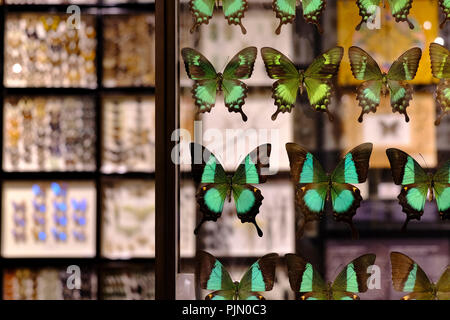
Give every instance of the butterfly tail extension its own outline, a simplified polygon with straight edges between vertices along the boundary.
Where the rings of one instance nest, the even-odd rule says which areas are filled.
[[[407,231],[407,226],[411,219],[412,218],[407,217],[401,228],[401,232],[404,233]]]
[[[450,108],[449,111],[445,111],[441,113],[438,117],[435,122],[435,126],[439,126],[443,117],[448,114],[450,113]]]
[[[358,240],[359,238],[359,233],[352,220],[348,221],[350,222],[347,222],[351,230],[352,240]]]
[[[205,222],[209,221],[211,221],[205,218],[202,218],[202,219],[198,225],[196,227],[194,231],[194,234],[197,235],[199,234],[199,231],[201,227]]]

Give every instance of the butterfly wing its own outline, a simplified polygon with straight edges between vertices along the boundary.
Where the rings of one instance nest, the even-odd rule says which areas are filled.
[[[433,299],[433,291],[432,284],[425,273],[416,262],[404,254],[397,252],[391,252],[390,256],[392,268],[392,279],[394,290],[402,292],[411,292],[413,293],[402,298],[406,300],[409,299],[428,300]]]
[[[380,0],[357,0],[356,2],[359,9],[359,14],[362,18],[360,22],[356,27],[355,30],[360,30],[362,24],[375,14],[377,9],[380,2]]]
[[[215,4],[215,0],[189,0],[189,7],[192,15],[194,19],[194,24],[190,31],[192,33],[202,24],[208,24],[210,19],[212,18]]]
[[[197,202],[203,215],[201,222],[196,228],[194,232],[196,235],[200,227],[205,221],[216,221],[221,215],[226,198],[230,191],[230,185],[229,180],[222,166],[214,155],[208,149],[201,145],[195,143],[191,143],[192,172],[195,182],[200,185],[196,195]]]
[[[431,61],[431,68],[433,76],[439,79],[450,79],[450,55],[449,50],[445,47],[437,43],[431,43],[429,48],[429,52]]]
[[[195,81],[192,91],[192,95],[199,112],[210,112],[215,103],[217,90],[219,89],[219,83],[217,73],[212,65],[202,54],[195,50],[190,48],[184,48],[182,51],[182,56],[184,60],[185,68],[189,78]]]
[[[439,0],[439,5],[443,13],[444,17],[445,17],[443,21],[441,22],[440,27],[442,29],[447,21],[448,20],[450,19],[450,0]]]
[[[413,90],[411,85],[398,81],[388,80],[388,85],[390,93],[390,100],[393,113],[397,112],[405,116],[405,121],[409,123],[409,117],[407,114],[406,108],[409,106],[409,102],[412,98]]]
[[[291,288],[295,292],[305,293],[300,299],[307,300],[327,300],[327,288],[325,283],[320,275],[311,264],[298,255],[292,254],[286,254],[286,260],[288,272],[288,276]]]
[[[444,165],[440,167],[434,176],[433,179],[434,194],[437,202],[438,209],[441,219],[450,219],[450,159],[444,163]]]
[[[413,24],[408,18],[409,13],[412,6],[412,4],[413,0],[388,0],[391,11],[392,14],[395,19],[396,22],[407,22],[409,26],[410,29],[414,29],[414,25]]]
[[[441,113],[435,122],[435,125],[439,125],[441,120],[445,115],[450,113],[450,80],[448,79],[444,79],[446,80],[441,80],[437,87],[436,96],[436,100],[438,104],[442,111]]]
[[[242,20],[245,14],[248,9],[248,4],[247,0],[222,0],[223,10],[226,19],[229,25],[239,25],[243,34],[246,34],[246,29],[242,24]]]
[[[265,299],[260,295],[256,292],[268,291],[272,290],[274,284],[276,264],[278,259],[278,254],[274,253],[271,253],[264,256],[254,263],[247,271],[242,278],[239,284],[239,296],[240,300],[253,300],[257,299],[260,300]]]
[[[315,59],[305,72],[305,77],[304,82],[311,106],[317,111],[328,112],[329,117],[332,121],[332,117],[328,110],[328,107],[330,103],[331,94],[333,89],[330,79],[337,74],[344,51],[342,47],[336,47],[324,53]]]
[[[286,148],[290,163],[290,176],[296,188],[296,203],[301,209],[305,217],[305,223],[299,227],[298,236],[301,236],[304,230],[304,226],[307,222],[319,219],[323,213],[328,190],[328,178],[326,173],[317,159],[309,152],[298,145],[293,143],[287,143]]]
[[[260,237],[263,234],[256,222],[255,217],[259,213],[259,209],[262,204],[263,197],[260,190],[249,184],[255,184],[264,183],[266,180],[263,170],[268,168],[271,149],[271,144],[266,144],[258,147],[246,156],[243,161],[239,166],[232,178],[232,189],[238,217],[242,223],[248,222],[254,224]]]
[[[377,63],[369,54],[359,47],[353,46],[349,48],[349,57],[353,76],[358,80],[366,80],[357,88],[357,99],[362,110],[361,114],[358,120],[359,122],[363,122],[363,114],[371,112],[376,112],[376,109],[380,103],[380,98],[383,85],[382,82],[382,73]]]
[[[275,32],[276,34],[280,34],[282,25],[286,24],[291,23],[294,21],[296,14],[296,6],[297,0],[273,0],[272,4],[272,8],[276,15],[276,18],[280,19],[280,23],[278,27]]]
[[[274,98],[277,111],[271,116],[274,121],[279,113],[291,112],[291,111],[295,104],[300,83],[299,73],[292,61],[280,52],[272,48],[264,47],[261,51],[267,73],[271,79],[279,80],[273,84],[272,91],[273,92],[272,97]]]
[[[204,251],[200,251],[197,253],[196,274],[197,281],[202,289],[217,291],[224,291],[226,292],[221,292],[221,296],[230,294],[226,291],[234,291],[235,287],[230,275],[223,266],[221,262],[212,255]]]
[[[205,297],[205,300],[235,300],[235,291],[234,289],[232,290],[221,290],[215,291],[209,294]]]
[[[393,179],[395,184],[403,186],[398,198],[403,210],[406,214],[407,218],[403,227],[402,230],[406,230],[407,223],[412,219],[420,220],[423,213],[429,186],[429,179],[426,173],[418,163],[410,156],[399,149],[391,148],[386,150],[386,153],[390,162]]]
[[[436,291],[437,299],[440,300],[450,300],[450,266],[447,266],[446,270],[444,272],[441,276],[436,285]]]
[[[371,275],[368,271],[369,266],[375,265],[376,254],[365,254],[355,259],[345,266],[343,270],[339,274],[332,285],[333,299],[336,300],[356,300],[360,298],[356,295],[351,293],[365,292],[368,290],[367,281]]]
[[[249,47],[242,50],[232,58],[232,59],[225,68],[223,76],[222,88],[224,93],[225,104],[229,111],[230,112],[236,112],[241,113],[243,120],[247,122],[247,117],[242,110],[242,106],[244,105],[248,90],[247,85],[237,79],[246,79],[250,78],[253,71],[257,53],[256,47]]]
[[[320,18],[326,6],[326,0],[302,0],[303,17],[307,23],[311,23],[316,25],[320,33],[323,33],[323,30],[320,24]]]

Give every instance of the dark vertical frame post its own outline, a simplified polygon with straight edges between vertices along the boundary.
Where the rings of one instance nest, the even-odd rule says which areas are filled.
[[[156,208],[155,236],[156,246],[156,258],[155,291],[157,300],[175,300],[176,279],[178,256],[178,227],[177,223],[178,189],[178,169],[171,157],[171,152],[175,144],[171,139],[172,134],[178,127],[178,65],[177,61],[178,53],[178,0],[169,1],[163,0],[156,0],[155,14],[156,22],[156,157],[156,168],[155,172],[156,184],[155,204]]]

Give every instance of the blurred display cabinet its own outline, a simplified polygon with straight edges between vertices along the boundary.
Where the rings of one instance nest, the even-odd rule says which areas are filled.
[[[3,184],[2,193],[2,245],[1,250],[2,256],[7,258],[46,257],[95,257],[96,235],[96,190],[93,182],[69,181],[52,182],[48,181],[10,181]]]
[[[7,97],[4,103],[4,109],[3,126],[4,130],[3,141],[3,170],[8,171],[95,171],[96,118],[94,102],[92,98],[80,96],[38,96],[36,97]]]
[[[97,276],[91,269],[77,266],[70,266],[78,268],[79,274],[79,282],[72,281],[69,277],[73,274],[72,269],[52,268],[48,267],[44,268],[17,268],[4,270],[3,277],[3,300],[93,300],[97,299]]]
[[[147,86],[155,86],[155,54],[154,15],[142,14],[138,15],[117,15],[104,17],[104,33],[103,80],[103,86],[108,87]]]
[[[150,300],[155,299],[155,276],[154,271],[134,265],[130,265],[123,267],[113,267],[102,270],[101,278],[101,296],[103,300]]]
[[[105,173],[111,173],[116,172],[120,173],[133,171],[138,172],[154,172],[155,166],[155,104],[153,96],[141,96],[137,97],[117,96],[118,97],[109,96],[104,98],[102,116],[103,126],[102,165],[101,170]]]
[[[75,28],[69,28],[66,15],[41,13],[7,13],[5,27],[4,76],[4,83],[6,87],[72,87],[93,88],[97,86],[96,54],[97,42],[94,16],[81,15],[79,25]]]

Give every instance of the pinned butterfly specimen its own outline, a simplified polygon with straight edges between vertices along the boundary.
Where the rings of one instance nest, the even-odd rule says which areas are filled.
[[[391,135],[396,136],[397,134],[398,129],[399,125],[399,122],[396,121],[392,123],[386,123],[383,121],[381,121],[379,122],[382,129],[383,135],[383,136],[387,136]]]
[[[212,65],[202,54],[195,50],[190,48],[186,48],[182,49],[182,56],[184,60],[186,71],[190,79],[196,81],[192,90],[193,99],[200,113],[210,112],[215,105],[217,92],[222,91],[224,95],[225,104],[229,112],[236,112],[241,114],[243,121],[247,121],[247,117],[241,108],[244,105],[248,90],[247,85],[238,79],[245,80],[251,77],[257,55],[257,51],[256,47],[247,47],[234,56],[225,68],[223,73],[217,73],[215,69]]]
[[[439,125],[441,120],[446,114],[450,113],[450,63],[449,59],[450,57],[450,53],[448,49],[441,45],[436,43],[431,43],[429,48],[431,61],[431,65],[432,73],[434,77],[440,79],[436,92],[436,99],[438,104],[442,110],[441,114],[435,122],[435,125]]]
[[[413,0],[388,0],[390,9],[393,17],[394,17],[396,22],[407,22],[410,29],[414,29],[414,25],[408,18],[409,13],[412,6]],[[357,5],[359,9],[359,14],[362,18],[361,22],[356,26],[355,30],[360,30],[362,24],[365,23],[377,13],[377,8],[379,7],[381,0],[357,0]]]
[[[223,266],[222,263],[209,253],[203,251],[199,251],[197,257],[196,277],[202,289],[215,291],[206,296],[204,300],[266,300],[259,292],[268,291],[272,290],[274,282],[276,265],[278,258],[278,254],[274,253],[267,254],[254,263],[247,271],[242,278],[240,282],[232,280],[231,276]]]
[[[357,300],[361,299],[355,293],[365,292],[368,290],[367,281],[371,274],[368,268],[374,264],[376,259],[376,254],[365,254],[355,259],[345,266],[333,283],[329,282],[327,284],[311,264],[302,258],[294,254],[287,254],[286,257],[288,271],[288,275],[291,287],[294,292],[302,293],[301,300]]]
[[[450,0],[439,0],[439,5],[445,17],[445,19],[441,22],[440,27],[442,29],[446,23],[450,18]]]
[[[260,237],[264,234],[257,224],[255,219],[264,198],[260,190],[251,184],[257,184],[264,183],[267,178],[264,174],[264,170],[269,170],[269,161],[271,149],[271,144],[265,144],[258,147],[246,156],[233,175],[227,175],[224,169],[215,156],[205,147],[195,143],[191,143],[192,171],[196,183],[200,184],[196,197],[201,212],[203,213],[203,217],[199,225],[195,229],[194,233],[197,234],[200,227],[205,221],[216,221],[221,216],[225,201],[231,202],[231,196],[233,195],[234,200],[238,217],[242,223],[248,222],[254,224]]]
[[[412,98],[413,88],[404,81],[414,79],[418,68],[422,53],[421,49],[417,47],[410,49],[401,55],[391,66],[388,73],[381,72],[379,66],[369,54],[359,47],[353,46],[349,50],[349,55],[352,73],[356,79],[365,81],[357,88],[357,99],[362,109],[361,115],[358,119],[359,123],[363,121],[363,114],[371,112],[375,112],[380,103],[380,99],[382,92],[386,97],[389,90],[391,103],[392,111],[404,114],[406,122],[409,122],[409,118],[405,109],[409,106],[409,102]]]
[[[420,220],[423,213],[428,193],[429,195],[428,200],[432,202],[434,193],[441,220],[450,219],[450,160],[448,160],[438,169],[434,175],[426,173],[422,167],[408,154],[398,149],[390,148],[385,151],[389,159],[394,183],[402,186],[401,191],[398,197],[400,205],[407,216],[406,220],[402,228],[405,232],[408,222],[412,219]]]
[[[436,284],[432,283],[419,265],[409,257],[399,252],[391,252],[390,256],[392,268],[392,279],[394,290],[402,292],[412,292],[401,299],[403,300],[450,300],[450,266],[447,266],[444,272]]]
[[[219,0],[190,0],[189,5],[191,13],[194,19],[194,24],[190,32],[193,33],[200,25],[204,24],[208,24],[213,15],[214,9],[217,4],[218,7]],[[244,17],[245,13],[248,9],[248,0],[222,0],[222,6],[225,17],[229,25],[239,25],[243,34],[246,34],[246,30],[242,24],[242,20]]]
[[[346,154],[337,166],[331,175],[327,174],[313,154],[298,145],[294,143],[287,143],[286,148],[289,158],[291,171],[291,178],[296,187],[296,202],[300,207],[305,217],[305,224],[310,221],[317,220],[321,218],[325,209],[325,203],[331,193],[331,200],[334,217],[336,221],[343,221],[349,224],[352,230],[352,236],[354,239],[358,238],[358,233],[352,222],[353,217],[362,200],[359,189],[352,184],[362,183],[366,181],[368,172],[370,158],[373,146],[372,143],[365,143],[356,147]],[[298,237],[303,233],[304,224],[299,229]]]
[[[273,0],[272,7],[276,14],[276,18],[280,19],[280,24],[276,30],[276,34],[280,34],[282,25],[290,23],[294,21],[296,14],[296,7],[299,0]],[[320,33],[324,32],[320,25],[320,18],[326,6],[326,0],[302,0],[301,3],[303,12],[303,16],[307,23],[312,23],[316,25]]]
[[[292,61],[280,52],[272,48],[265,47],[260,50],[265,64],[266,70],[270,78],[278,80],[273,85],[272,90],[277,110],[272,116],[272,120],[276,119],[279,113],[291,112],[297,99],[298,91],[300,87],[300,94],[306,89],[310,104],[317,111],[326,112],[332,122],[333,117],[329,111],[328,107],[333,89],[331,81],[331,78],[337,74],[343,55],[344,49],[341,47],[335,47],[317,57],[306,70],[298,70]]]

